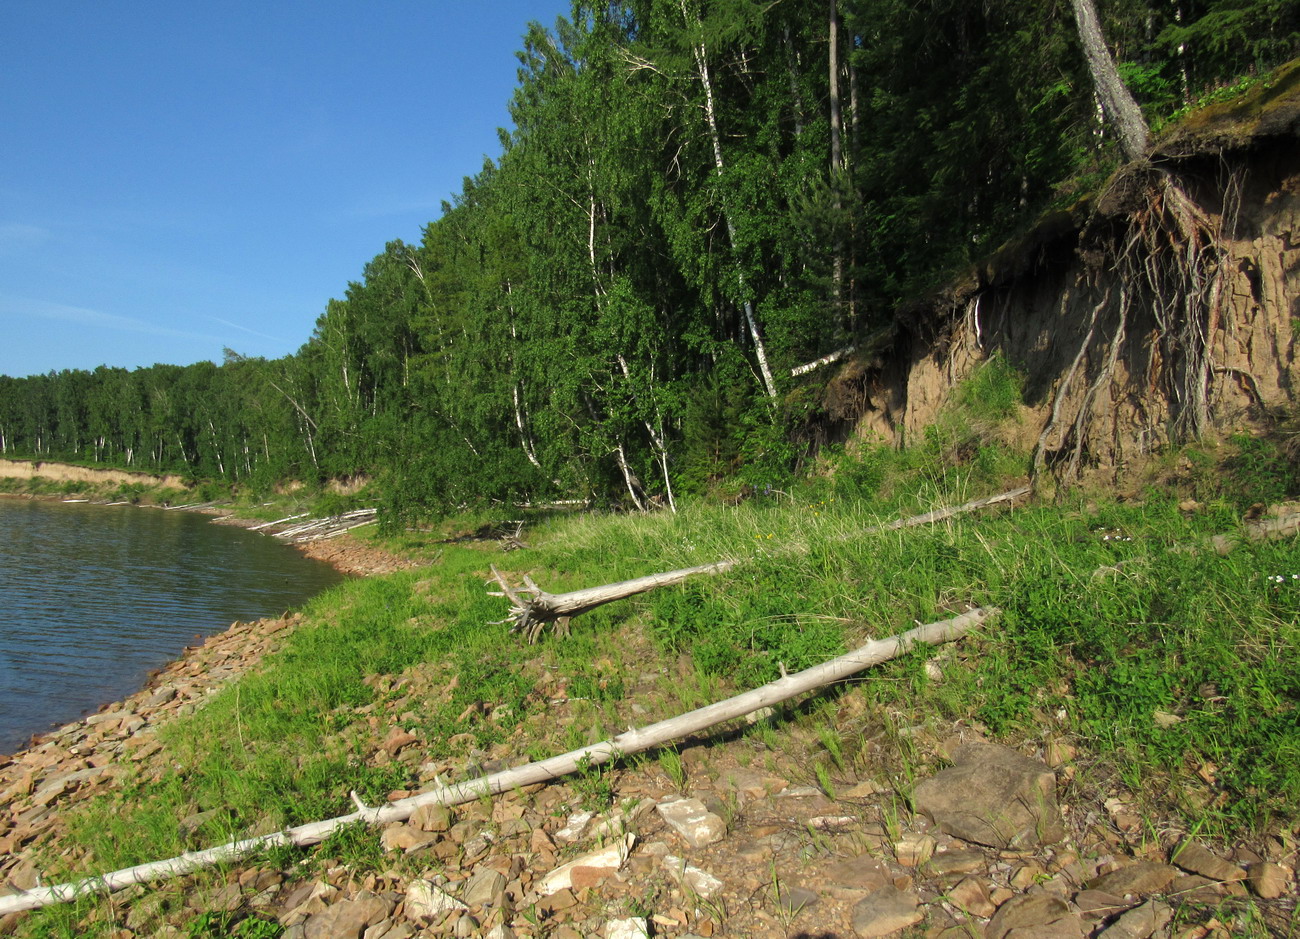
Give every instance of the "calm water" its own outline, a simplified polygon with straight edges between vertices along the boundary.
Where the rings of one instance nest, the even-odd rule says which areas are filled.
[[[335,570],[265,536],[230,526],[212,524],[206,516],[181,511],[0,499],[0,753],[9,753],[25,744],[30,735],[73,720],[103,703],[119,699],[141,687],[149,672],[176,658],[196,638],[226,629],[232,622],[279,614],[342,579]]]

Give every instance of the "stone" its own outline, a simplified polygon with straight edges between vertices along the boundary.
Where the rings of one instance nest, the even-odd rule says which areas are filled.
[[[1000,906],[985,930],[985,939],[1005,939],[1013,931],[1025,929],[1040,930],[1070,915],[1070,911],[1066,902],[1058,897],[1046,894],[1023,894],[1014,897]]]
[[[341,901],[314,915],[304,923],[304,939],[360,939],[368,927],[386,919],[392,911],[388,901],[372,892],[362,890],[354,898]]]
[[[580,840],[584,832],[594,815],[590,810],[570,815],[564,827],[555,832],[554,841],[572,844]]]
[[[471,939],[479,934],[479,922],[473,917],[467,913],[461,915],[456,921],[454,929],[454,935],[459,939]]]
[[[1084,939],[1088,934],[1088,929],[1078,917],[1070,915],[1064,917],[1049,924],[1012,929],[1006,935],[1005,939]]]
[[[987,889],[982,881],[973,877],[966,877],[948,891],[947,896],[951,903],[965,912],[983,918],[992,917],[997,909],[991,898]]]
[[[709,811],[700,799],[680,797],[665,799],[657,805],[656,809],[665,822],[693,848],[699,848],[721,841],[726,831],[725,821],[718,815]]]
[[[1248,869],[1248,882],[1253,892],[1262,899],[1273,899],[1283,896],[1288,890],[1289,878],[1286,870],[1279,865],[1267,862],[1259,862],[1250,865]]]
[[[467,910],[466,905],[452,896],[430,881],[421,879],[414,881],[408,886],[405,897],[405,913],[408,919],[420,925],[440,922],[449,912]]]
[[[148,697],[142,702],[142,706],[153,708],[159,707],[170,702],[176,697],[177,693],[176,688],[172,686],[161,687]]]
[[[898,863],[903,867],[914,868],[923,865],[933,856],[936,845],[936,840],[928,835],[909,834],[893,844],[894,853]]]
[[[1177,873],[1174,867],[1159,862],[1139,861],[1095,878],[1086,885],[1089,889],[1102,891],[1120,896],[1129,895],[1144,895],[1162,891],[1172,883]]]
[[[1246,872],[1239,867],[1213,854],[1195,840],[1187,840],[1174,852],[1173,863],[1184,870],[1201,875],[1216,881],[1234,881],[1246,879]]]
[[[791,917],[796,916],[801,912],[818,904],[821,899],[815,892],[802,887],[782,885],[778,888],[773,902],[783,917]]]
[[[671,855],[665,855],[661,862],[664,869],[680,883],[701,898],[709,899],[723,889],[724,883],[705,870],[687,863],[684,859]]]
[[[439,833],[449,831],[452,824],[452,816],[451,811],[446,805],[422,805],[415,810],[410,819],[409,824],[422,831]]]
[[[577,875],[581,879],[601,876],[598,872],[605,871],[611,875],[619,870],[626,862],[635,838],[630,832],[619,842],[604,849],[583,854],[550,872],[535,886],[537,891],[543,898],[574,887],[574,871],[580,868],[585,869]]]
[[[1055,774],[1045,763],[1027,758],[1005,747],[988,743],[968,743],[955,747],[952,754],[955,765],[918,784],[912,794],[916,810],[927,816],[943,831],[961,839],[1002,849],[1031,847],[1056,843],[1064,837],[1065,831],[1055,794]]]
[[[986,867],[984,855],[976,849],[960,848],[946,851],[936,851],[928,861],[927,870],[934,875],[942,877],[963,875],[973,873]]]
[[[1147,902],[1123,914],[1111,925],[1098,935],[1103,939],[1146,939],[1165,927],[1173,919],[1173,910],[1166,904],[1154,901]]]
[[[1129,908],[1133,905],[1131,901],[1126,901],[1123,897],[1102,891],[1089,889],[1081,891],[1075,895],[1074,900],[1076,907],[1087,917],[1099,919],[1106,919]]]
[[[852,909],[852,926],[858,936],[864,939],[887,936],[920,922],[924,915],[918,907],[919,900],[916,895],[890,885],[879,889],[857,903]]]
[[[1196,874],[1179,874],[1164,892],[1177,896],[1181,901],[1211,904],[1219,904],[1232,888],[1245,892],[1238,882],[1224,883]]]
[[[406,824],[385,828],[380,837],[381,845],[385,851],[390,852],[396,851],[411,852],[426,846],[437,840],[437,836]]]
[[[888,870],[880,860],[866,855],[855,858],[839,860],[826,865],[819,871],[823,881],[831,886],[831,894],[841,899],[859,898],[862,891],[875,891],[892,882],[892,878]],[[849,893],[844,892],[846,887]]]
[[[503,874],[489,868],[480,868],[467,881],[461,895],[463,902],[469,906],[490,907],[500,907],[505,899],[505,888],[507,880]]]
[[[605,939],[649,939],[649,925],[646,918],[634,917],[628,918],[611,920],[606,923],[604,933]]]

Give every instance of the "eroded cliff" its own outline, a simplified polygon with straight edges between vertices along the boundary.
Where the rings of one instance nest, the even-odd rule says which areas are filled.
[[[1095,468],[1114,472],[1170,444],[1244,427],[1263,428],[1297,405],[1295,351],[1300,305],[1300,68],[1298,61],[1236,101],[1201,109],[1155,142],[1149,162],[1124,166],[1095,197],[1044,218],[1033,230],[974,269],[941,294],[900,311],[891,337],[870,361],[849,362],[829,385],[826,404],[833,418],[854,419],[858,435],[903,442],[934,421],[956,387],[983,361],[1000,354],[1026,374],[1021,443],[1034,450],[1035,465],[1068,482]]]

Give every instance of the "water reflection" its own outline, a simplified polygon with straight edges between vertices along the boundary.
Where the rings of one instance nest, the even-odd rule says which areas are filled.
[[[342,579],[336,571],[260,534],[211,523],[207,517],[180,511],[0,499],[0,656],[0,754],[23,745],[31,733],[62,724],[107,701],[116,700],[137,689],[151,671],[176,658],[196,638],[224,629],[233,621],[280,614]]]

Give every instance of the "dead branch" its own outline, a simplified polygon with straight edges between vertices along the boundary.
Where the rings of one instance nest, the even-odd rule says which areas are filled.
[[[815,370],[823,366],[832,364],[847,355],[855,351],[856,346],[851,345],[834,351],[813,361],[791,368],[790,373],[792,377],[797,377]]]
[[[737,562],[732,559],[715,563],[661,573],[626,581],[559,594],[551,594],[541,589],[525,574],[523,588],[513,588],[495,566],[491,568],[494,580],[502,589],[492,595],[508,597],[512,605],[511,613],[502,622],[512,622],[512,631],[522,632],[530,644],[538,641],[546,623],[555,622],[557,635],[567,635],[569,618],[610,602],[639,594],[663,586],[677,584],[697,574],[716,574],[731,569]]]
[[[1210,537],[1208,544],[1219,554],[1226,555],[1239,543],[1243,542],[1273,540],[1290,536],[1300,533],[1300,513],[1290,513],[1279,517],[1245,525],[1239,534],[1226,535],[1222,534]]]
[[[530,644],[538,642],[547,623],[554,622],[557,635],[568,636],[570,618],[607,603],[633,596],[659,587],[678,584],[695,575],[725,573],[741,562],[737,559],[727,559],[718,562],[560,594],[546,593],[525,574],[523,587],[513,587],[495,567],[491,568],[493,581],[502,589],[491,594],[506,597],[511,601],[511,611],[500,623],[512,623],[512,632],[521,632]],[[844,541],[869,535],[929,524],[998,504],[1013,502],[1031,493],[1027,486],[958,505],[939,508],[926,513],[838,536],[833,540]]]
[[[938,522],[957,515],[964,514],[997,504],[1013,502],[1031,493],[1030,485],[991,496],[973,500],[958,506],[941,508],[919,515],[897,520],[878,527],[875,531],[886,532]],[[841,536],[843,540],[852,536]]]
[[[454,805],[549,780],[577,771],[580,766],[595,766],[648,750],[835,682],[901,655],[917,643],[940,644],[957,639],[1001,612],[993,607],[973,609],[954,618],[917,627],[899,635],[872,641],[850,653],[714,704],[562,755],[374,807],[367,807],[353,794],[357,812],[227,844],[76,881],[0,897],[0,916],[71,901],[92,894],[107,894],[131,885],[173,878],[275,846],[317,844],[341,828],[360,823],[375,825],[404,821],[423,805]]]

